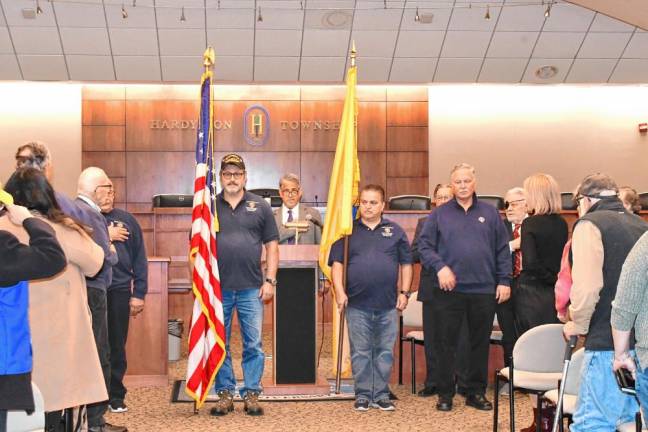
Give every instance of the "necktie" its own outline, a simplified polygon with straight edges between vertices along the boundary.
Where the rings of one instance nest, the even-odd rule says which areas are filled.
[[[513,263],[513,272],[512,277],[519,277],[522,267],[522,254],[520,249],[518,249],[514,252]],[[520,238],[520,231],[521,225],[516,223],[513,232],[513,239],[517,239]]]
[[[293,222],[293,218],[292,209],[288,209],[288,213],[287,222]],[[287,244],[295,244],[295,237],[290,237],[292,238],[288,239]]]

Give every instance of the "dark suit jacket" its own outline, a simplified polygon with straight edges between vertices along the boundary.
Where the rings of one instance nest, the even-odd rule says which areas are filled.
[[[420,281],[417,298],[421,302],[432,301],[433,290],[439,288],[437,275],[428,271],[421,265]],[[428,217],[426,216],[419,219],[416,226],[415,235],[412,243],[411,250],[414,263],[420,263],[420,257],[418,249],[418,242],[425,223]]]

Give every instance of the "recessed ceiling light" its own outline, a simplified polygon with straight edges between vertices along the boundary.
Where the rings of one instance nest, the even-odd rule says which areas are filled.
[[[538,68],[535,72],[535,76],[540,79],[548,79],[552,78],[557,75],[558,69],[556,66],[549,65],[545,65]]]
[[[342,10],[334,10],[329,12],[322,15],[322,23],[323,27],[328,28],[334,29],[345,28],[350,25],[352,20],[352,16],[349,12]]]

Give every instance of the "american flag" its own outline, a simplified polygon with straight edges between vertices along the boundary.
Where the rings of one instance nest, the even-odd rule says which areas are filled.
[[[211,88],[212,72],[208,71],[203,74],[201,84],[201,97],[200,120],[196,148],[196,160],[192,222],[190,259],[193,263],[192,288],[195,296],[189,338],[189,352],[187,368],[186,392],[194,399],[197,409],[204,403],[218,371],[225,358],[225,332],[221,290],[217,259],[217,247],[215,233],[218,229],[218,221],[215,206],[215,185],[213,167],[214,163],[213,140],[213,109],[211,97]]]

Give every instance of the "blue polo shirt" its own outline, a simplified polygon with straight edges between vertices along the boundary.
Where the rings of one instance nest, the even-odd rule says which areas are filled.
[[[349,237],[349,255],[346,292],[348,297],[348,305],[356,308],[368,310],[389,310],[395,308],[397,299],[397,285],[399,273],[399,264],[412,264],[412,255],[407,237],[403,229],[395,223],[383,218],[379,224],[372,230],[359,220],[355,220],[352,233]],[[344,240],[340,239],[333,244],[329,256],[329,266],[336,262],[343,263],[344,253]]]
[[[510,236],[498,211],[491,205],[480,201],[474,195],[472,204],[466,211],[456,200],[452,200],[430,213],[423,228],[418,244],[420,259],[424,268],[435,275],[438,271],[447,265],[456,275],[456,285],[453,291],[478,294],[494,294],[497,285],[510,286],[510,275],[513,267],[508,243]],[[438,277],[431,277],[432,282],[438,287]]]
[[[270,207],[265,200],[257,195],[245,191],[244,196],[234,209],[224,198],[222,192],[217,195],[216,206],[220,227],[220,231],[216,233],[219,275],[222,288],[228,290],[238,290],[254,288],[260,288],[263,283],[263,276],[261,268],[261,256],[263,244],[279,239],[277,227]]]

